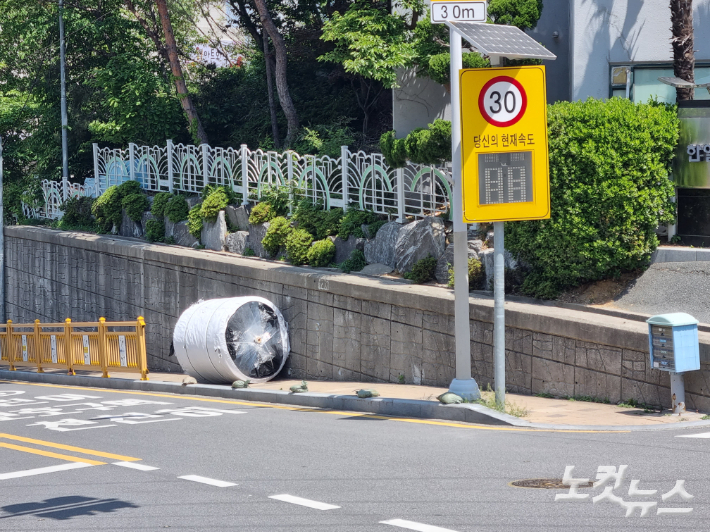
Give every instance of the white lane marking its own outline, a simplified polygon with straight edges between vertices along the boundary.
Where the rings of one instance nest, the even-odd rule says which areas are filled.
[[[116,462],[111,464],[114,465],[134,469],[142,471],[149,471],[158,470],[159,468],[138,463],[132,462]]]
[[[457,532],[452,530],[415,522],[399,519],[392,519],[394,520],[382,521],[379,523],[383,524],[390,525],[420,532]]]
[[[341,507],[317,501],[302,498],[286,494],[278,494],[280,495],[269,496],[269,498],[281,501],[308,507],[319,510],[328,510],[340,508]]]
[[[213,479],[196,475],[187,475],[183,476],[179,476],[178,478],[197,482],[215,486],[218,487],[225,487],[236,486],[237,484],[229,482]]]
[[[0,474],[0,480],[12,479],[13,478],[18,478],[62,471],[94,466],[95,465],[82,462],[74,462],[60,465],[20,471],[8,473]]]
[[[686,435],[679,435],[675,437],[688,438],[703,438],[707,439],[710,438],[710,432],[705,432],[707,433],[702,433]]]

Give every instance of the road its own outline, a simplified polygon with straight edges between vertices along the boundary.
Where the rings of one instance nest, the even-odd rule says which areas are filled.
[[[511,530],[616,530],[705,529],[710,512],[709,441],[707,429],[615,433],[538,431],[421,420],[396,420],[345,412],[322,411],[199,397],[61,386],[0,382],[0,530],[22,531],[59,530],[83,531],[204,530],[362,532],[418,530],[424,532]],[[575,466],[571,476],[595,479],[599,466],[628,466],[622,480],[610,493],[612,500],[592,501],[605,487],[578,489],[589,497],[573,501],[554,500],[566,490],[512,488],[511,481],[534,478],[561,478],[567,466]],[[640,517],[641,508],[631,508],[633,516],[624,517],[631,502],[648,501],[647,515]],[[689,501],[678,495],[662,500],[682,479]],[[657,490],[656,494],[628,495],[633,483],[638,490]],[[673,508],[690,513],[658,514],[659,509]]]

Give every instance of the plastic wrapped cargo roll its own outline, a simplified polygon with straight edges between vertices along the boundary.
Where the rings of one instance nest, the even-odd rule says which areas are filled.
[[[215,299],[198,302],[183,313],[176,324],[173,336],[174,350],[180,364],[185,371],[199,381],[219,384],[248,379],[255,383],[269,381],[281,370],[288,356],[290,349],[286,323],[280,311],[268,300],[258,297],[236,297],[238,298]]]

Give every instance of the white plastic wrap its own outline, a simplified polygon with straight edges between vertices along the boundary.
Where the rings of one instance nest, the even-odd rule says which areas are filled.
[[[286,322],[278,309],[268,300],[258,297],[239,297],[201,301],[188,308],[180,317],[175,327],[173,341],[175,353],[182,368],[191,376],[200,381],[219,384],[248,379],[255,383],[269,381],[281,370],[287,359],[290,349]]]

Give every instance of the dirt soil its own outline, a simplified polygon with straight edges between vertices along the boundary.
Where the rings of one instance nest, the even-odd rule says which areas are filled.
[[[642,275],[643,271],[639,270],[634,272],[624,273],[617,279],[608,279],[594,282],[586,283],[562,293],[557,300],[567,303],[572,303],[602,306],[610,304],[628,287]]]

